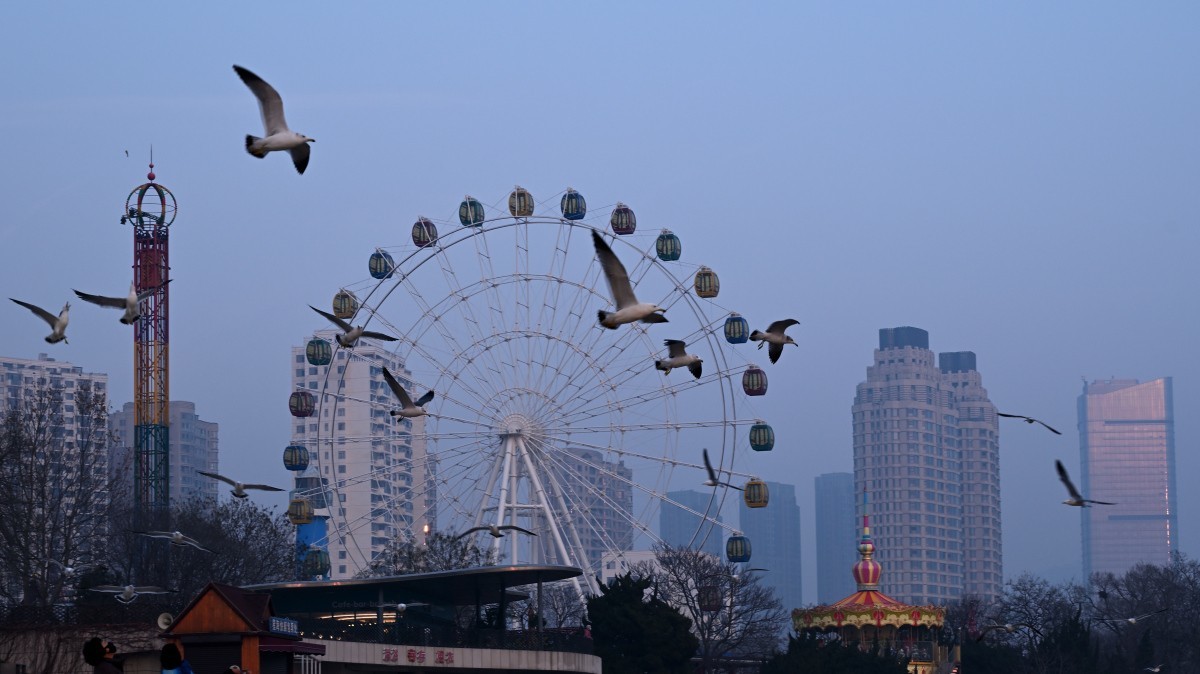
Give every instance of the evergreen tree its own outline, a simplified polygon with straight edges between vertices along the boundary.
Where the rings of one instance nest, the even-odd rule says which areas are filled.
[[[588,614],[592,625],[595,654],[603,659],[603,674],[641,674],[648,672],[671,674],[684,674],[690,671],[689,661],[698,648],[698,640],[690,633],[691,621],[656,596],[646,597],[652,585],[650,578],[635,579],[628,573],[617,578],[608,586],[601,586],[601,595],[588,598]]]

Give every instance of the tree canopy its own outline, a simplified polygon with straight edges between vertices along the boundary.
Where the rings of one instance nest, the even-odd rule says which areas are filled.
[[[659,672],[667,674],[682,674],[690,672],[689,661],[700,643],[691,632],[691,621],[651,592],[652,580],[648,578],[634,578],[629,572],[600,589],[601,594],[589,598],[587,603],[588,615],[591,622],[595,654],[602,658],[604,674],[642,674],[646,672]]]

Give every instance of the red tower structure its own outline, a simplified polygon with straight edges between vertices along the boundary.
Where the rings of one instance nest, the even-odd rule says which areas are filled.
[[[161,285],[160,290],[144,300],[139,321],[134,326],[134,408],[135,418],[134,441],[134,505],[137,512],[146,515],[165,512],[170,505],[169,414],[169,314],[168,309],[169,285]],[[171,192],[155,182],[154,165],[151,161],[146,183],[134,188],[127,198],[121,224],[132,224],[134,236],[134,282],[139,293],[169,280],[168,231],[176,216],[176,200]]]

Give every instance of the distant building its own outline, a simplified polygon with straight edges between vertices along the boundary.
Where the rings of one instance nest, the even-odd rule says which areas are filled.
[[[600,581],[607,586],[613,579],[630,571],[635,565],[649,565],[653,568],[658,568],[656,557],[654,551],[635,551],[613,552],[609,551],[602,555],[600,570]]]
[[[296,489],[313,499],[315,522],[298,529],[299,542],[328,550],[331,579],[348,578],[367,566],[392,540],[416,538],[436,522],[435,497],[436,464],[427,461],[423,437],[424,419],[393,418],[389,413],[398,404],[382,375],[385,366],[409,392],[417,388],[398,356],[365,340],[350,349],[338,348],[329,365],[312,365],[306,360],[306,344],[291,347],[293,390],[308,389],[318,400],[318,416],[292,419],[291,443],[306,446],[311,457],[309,468],[296,477]],[[318,331],[313,337],[333,342],[336,331]],[[322,389],[329,397],[321,404]]]
[[[604,452],[591,449],[568,448],[560,454],[550,468],[560,483],[566,485],[581,483],[588,486],[571,488],[574,493],[572,525],[588,558],[580,563],[586,569],[600,569],[605,552],[631,550],[633,543],[633,525],[625,513],[633,513],[632,470],[622,462],[606,461]],[[534,528],[540,531],[549,531],[548,524]]]
[[[740,528],[751,542],[751,559],[742,567],[766,569],[757,573],[763,585],[773,587],[786,612],[803,606],[802,581],[800,508],[797,503],[794,485],[768,482],[769,503],[767,507],[751,509],[745,504],[744,500],[740,502],[739,517]],[[854,531],[850,528],[851,540]]]
[[[974,352],[945,352],[936,364],[926,331],[912,326],[879,330],[879,343],[865,381],[859,384],[852,408],[855,494],[869,493],[880,547],[879,561],[892,570],[895,595],[906,603],[943,605],[971,594],[989,602],[999,596],[1002,576],[1000,517],[998,419],[975,367]]]
[[[723,529],[713,523],[722,521],[717,511],[720,502],[711,491],[682,490],[667,493],[667,498],[661,505],[659,514],[660,520],[660,539],[673,547],[685,547],[703,551],[723,559]],[[702,516],[707,517],[707,521],[703,520]]]
[[[176,504],[195,498],[216,500],[220,486],[215,480],[199,475],[197,471],[219,472],[218,449],[218,423],[200,420],[194,403],[186,401],[169,401],[169,490],[171,503]],[[121,411],[109,414],[109,429],[119,438],[119,442],[110,448],[110,466],[123,466],[122,475],[125,486],[132,491],[132,480],[134,455],[132,443],[135,424],[134,402],[126,402]]]
[[[829,604],[852,593],[856,587],[854,579],[848,571],[858,560],[855,550],[856,542],[855,532],[856,528],[854,482],[852,473],[827,473],[815,477],[816,558],[817,568],[817,602],[823,604]]]
[[[1081,509],[1084,577],[1100,571],[1121,575],[1138,563],[1161,565],[1170,564],[1172,552],[1179,551],[1172,378],[1165,377],[1141,383],[1132,379],[1095,381],[1085,385],[1078,401],[1081,473],[1075,481],[1084,497],[1116,503]]]

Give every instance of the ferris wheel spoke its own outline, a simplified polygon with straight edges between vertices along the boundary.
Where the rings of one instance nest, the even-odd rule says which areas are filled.
[[[593,485],[590,479],[558,456],[556,452],[545,452],[545,458],[554,464],[556,468],[573,479],[571,483],[577,483],[593,497],[608,506],[634,528],[643,534],[649,536],[657,542],[659,537],[636,516],[602,490]],[[569,490],[564,490],[564,494],[573,494],[567,500],[573,511],[582,515],[594,533],[608,541],[610,549],[615,550],[624,548],[612,539],[605,527],[599,527],[590,516],[590,509],[586,505],[576,502],[577,494]],[[597,469],[616,480],[622,478],[618,474],[606,468]],[[583,461],[589,465],[594,465],[590,462]]]
[[[668,386],[628,397],[625,401],[630,404],[656,401],[665,397],[676,395],[683,392],[704,387],[714,381],[728,380],[731,375],[727,372],[707,373],[699,379],[693,379],[676,383]],[[590,408],[584,408],[572,411],[571,421],[578,418],[589,418],[602,414],[607,410],[601,406],[595,406]]]

